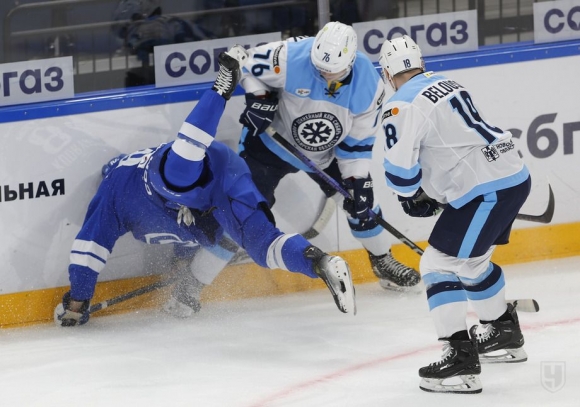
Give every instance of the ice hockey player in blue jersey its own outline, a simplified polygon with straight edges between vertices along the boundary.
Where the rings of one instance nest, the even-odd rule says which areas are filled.
[[[528,169],[514,147],[510,132],[491,125],[476,106],[468,89],[447,77],[425,70],[420,48],[409,36],[404,36],[383,42],[379,60],[384,76],[396,92],[386,103],[382,118],[382,125],[387,141],[384,156],[384,166],[387,184],[398,194],[404,211],[412,217],[429,217],[440,211],[440,204],[447,204],[435,224],[420,262],[420,271],[425,284],[429,307],[439,340],[444,342],[444,353],[441,360],[420,369],[421,389],[433,392],[475,393],[483,391],[480,380],[480,362],[524,362],[527,358],[516,309],[505,301],[505,280],[501,267],[490,260],[496,245],[507,244],[514,219],[529,195],[531,181]],[[467,329],[468,300],[482,324]],[[445,380],[457,376],[461,379],[461,383]]]
[[[112,161],[113,165],[105,167],[106,175],[89,206],[84,223],[73,244],[70,256],[69,276],[71,287],[55,310],[55,322],[62,326],[82,325],[88,321],[90,301],[93,296],[97,280],[118,238],[129,232],[137,239],[150,244],[161,243],[173,243],[185,249],[200,245],[207,252],[205,258],[214,260],[223,267],[238,248],[232,241],[246,250],[256,263],[264,267],[301,273],[312,278],[320,277],[329,288],[340,312],[356,314],[354,291],[349,267],[341,257],[328,255],[312,245],[299,234],[285,234],[275,227],[274,220],[265,200],[252,182],[250,173],[244,161],[232,150],[214,139],[225,105],[238,83],[241,74],[240,63],[247,60],[248,54],[241,45],[219,55],[220,71],[212,89],[205,92],[182,126],[176,139],[172,142],[136,152]],[[189,307],[195,312],[199,310],[199,281],[191,274],[181,288],[178,283],[166,308]],[[200,253],[196,253],[192,266],[194,273]]]
[[[379,125],[379,116],[385,92],[380,76],[367,56],[357,51],[357,37],[353,27],[337,22],[329,22],[315,37],[291,39],[267,44],[251,49],[249,62],[245,65],[240,83],[246,93],[246,107],[239,121],[245,126],[240,141],[240,154],[248,164],[258,188],[272,206],[275,201],[274,192],[281,179],[288,174],[304,170],[319,185],[326,196],[341,199],[341,195],[322,181],[305,165],[273,140],[265,131],[270,125],[285,139],[349,191],[353,199],[345,199],[343,204],[352,234],[367,250],[373,271],[384,288],[405,291],[421,282],[416,271],[396,261],[390,251],[391,237],[369,214],[370,209],[381,214],[380,205],[375,205],[372,179],[370,174],[372,151]]]

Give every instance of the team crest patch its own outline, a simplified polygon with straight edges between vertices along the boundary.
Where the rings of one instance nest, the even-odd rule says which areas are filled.
[[[333,147],[340,139],[343,133],[342,125],[338,119],[334,114],[326,112],[320,112],[316,113],[310,113],[297,118],[292,124],[292,136],[296,143],[303,149],[309,151],[325,151]]]
[[[301,97],[305,97],[309,95],[312,92],[310,91],[312,90],[308,89],[298,88],[300,89],[296,89],[295,94]]]
[[[494,146],[487,146],[481,149],[481,150],[488,162],[492,162],[498,159],[499,158],[499,154],[497,150]]]

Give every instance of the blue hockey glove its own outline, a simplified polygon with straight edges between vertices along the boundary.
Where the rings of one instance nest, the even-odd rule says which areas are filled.
[[[102,178],[105,178],[112,170],[116,168],[120,160],[121,160],[127,156],[127,154],[121,154],[118,156],[113,158],[103,165],[101,170]]]
[[[239,122],[247,128],[249,136],[255,136],[264,132],[271,124],[278,107],[278,100],[275,93],[270,94],[268,97],[257,97],[250,93],[245,94],[246,102],[246,107],[240,118]]]
[[[54,320],[57,326],[67,327],[85,324],[89,320],[90,314],[89,312],[90,300],[78,301],[83,303],[77,311],[71,310],[71,301],[77,301],[71,298],[70,290],[64,294],[61,304],[58,304],[54,311]]]
[[[401,203],[402,207],[406,214],[413,217],[429,217],[438,214],[441,210],[438,202],[426,195],[422,188],[419,188],[413,196],[409,197],[404,197],[398,196],[398,199]]]
[[[364,220],[369,218],[368,211],[372,210],[374,202],[373,182],[369,174],[366,178],[362,178],[360,179],[352,177],[344,180],[345,188],[349,192],[353,199],[345,198],[343,202],[343,209],[353,218]]]

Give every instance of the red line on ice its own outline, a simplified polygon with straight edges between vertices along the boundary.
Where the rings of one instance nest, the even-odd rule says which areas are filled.
[[[345,376],[368,368],[372,368],[382,364],[412,356],[426,351],[440,348],[441,344],[437,344],[397,354],[376,359],[367,362],[356,364],[346,368],[291,386],[270,395],[257,402],[250,404],[249,407],[267,407],[269,403],[277,401],[303,390],[311,388],[334,379],[337,379]],[[522,325],[524,333],[530,330],[535,331],[555,326],[570,325],[580,322],[580,318],[573,318],[560,321],[549,322],[533,325]]]

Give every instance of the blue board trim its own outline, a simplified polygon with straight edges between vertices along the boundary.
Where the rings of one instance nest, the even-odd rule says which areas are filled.
[[[199,100],[204,91],[210,87],[211,83],[193,85],[159,88],[152,86],[146,86],[127,89],[79,94],[73,99],[0,107],[0,123],[30,120],[129,108],[194,101]],[[426,57],[425,61],[427,70],[442,71],[537,60],[570,56],[580,55],[580,40],[541,44],[526,42],[481,47],[478,51],[440,56]],[[243,90],[238,86],[233,95],[243,95]]]
[[[493,65],[537,60],[570,56],[580,55],[580,40],[562,42],[539,44],[534,44],[532,41],[513,44],[506,44],[490,46],[482,46],[478,51],[425,58],[426,69],[436,71],[459,69]]]

